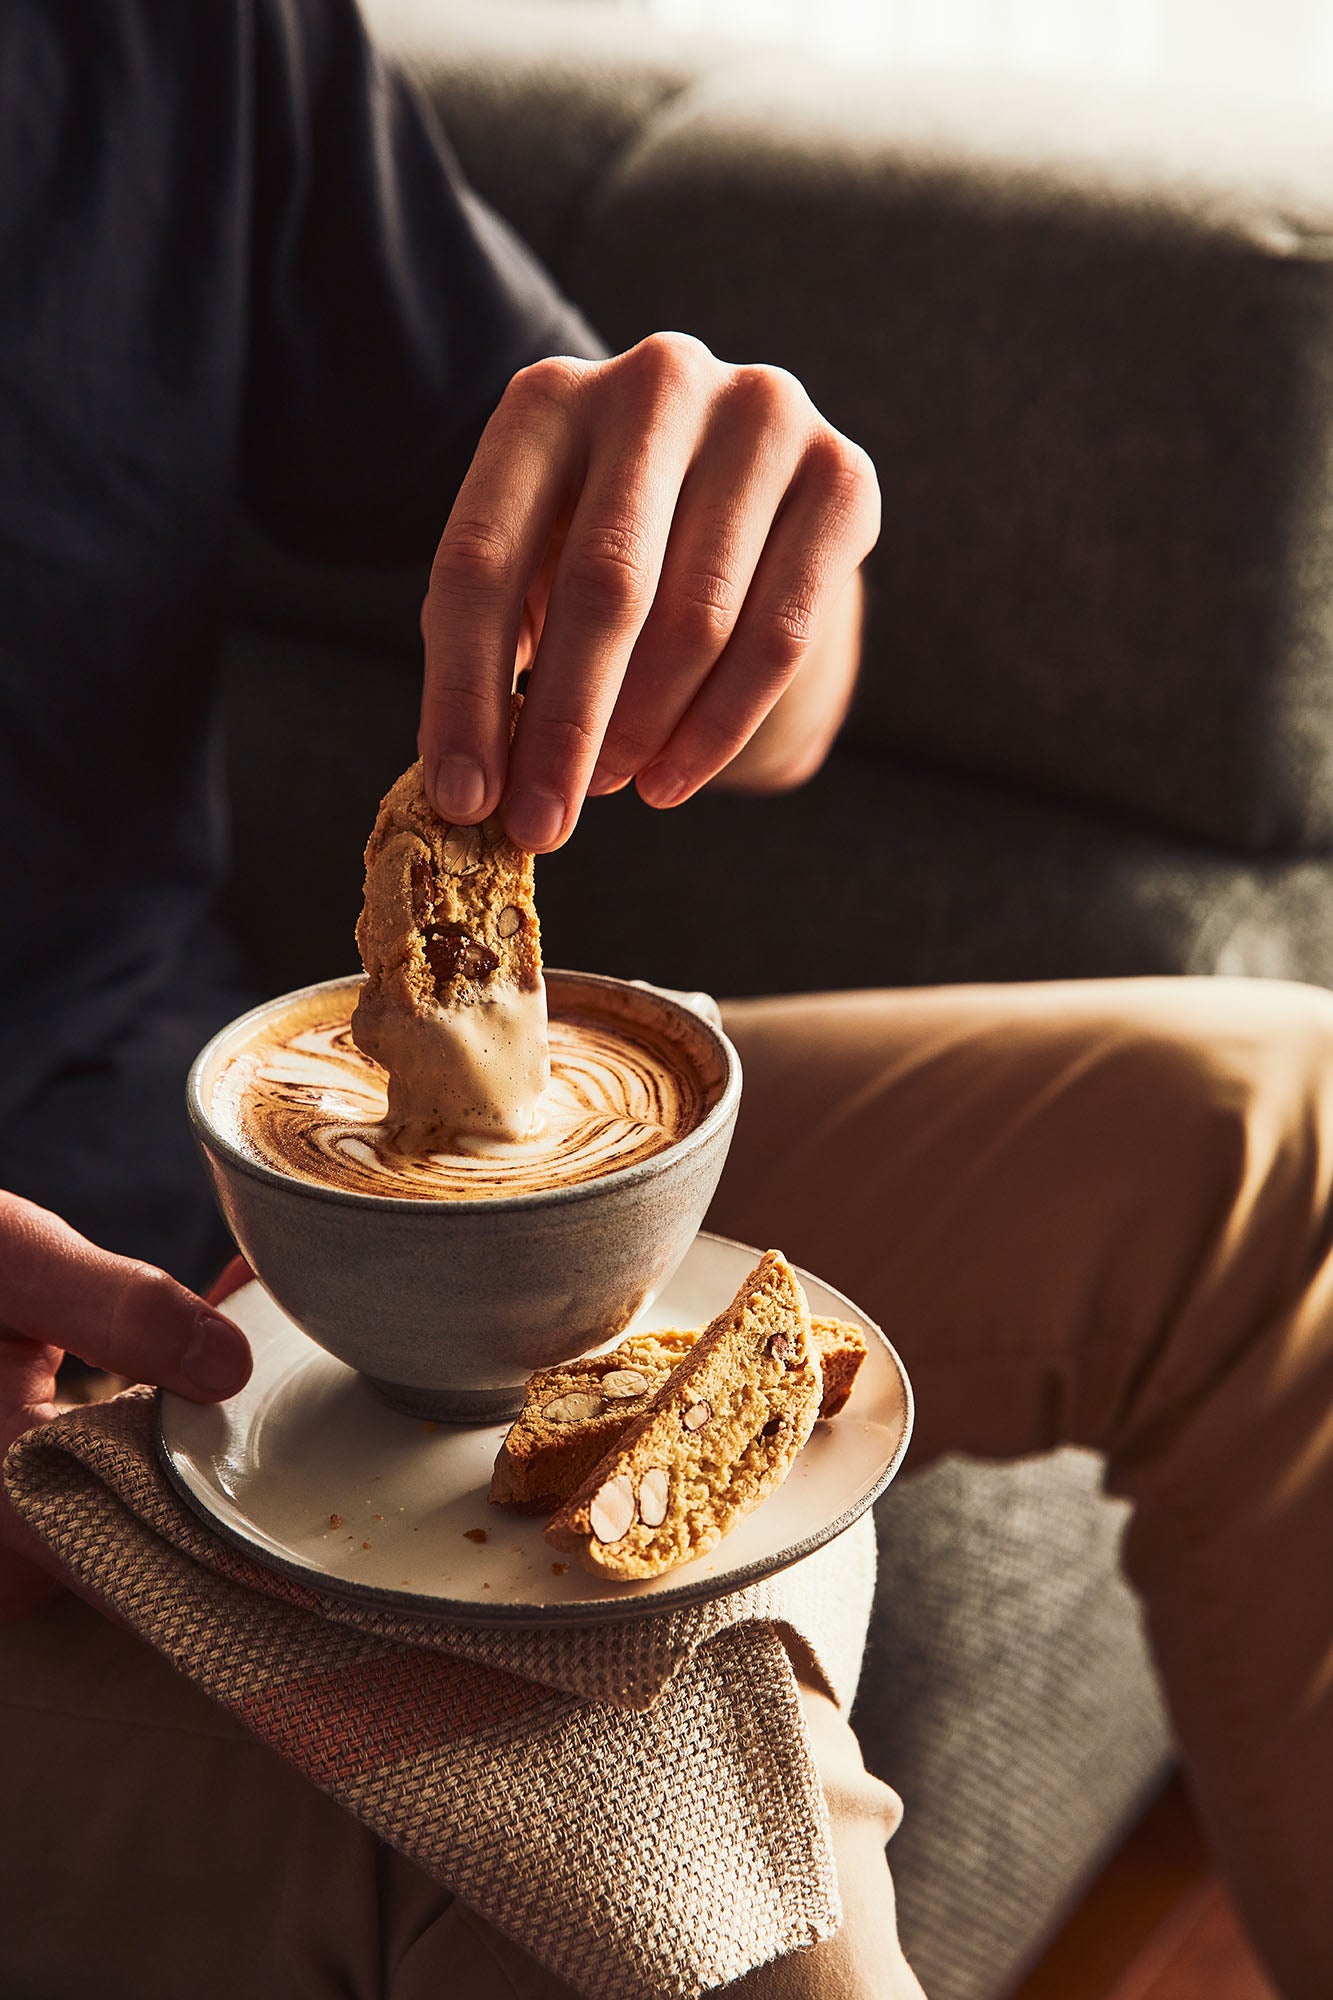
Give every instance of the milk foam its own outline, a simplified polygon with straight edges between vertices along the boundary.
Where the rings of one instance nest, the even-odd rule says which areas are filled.
[[[545,988],[540,984],[530,991],[499,985],[482,999],[465,1006],[438,1006],[423,1014],[384,1004],[364,988],[352,1020],[353,1035],[364,1053],[388,1073],[388,1122],[402,1151],[416,1154],[457,1144],[472,1152],[476,1138],[504,1141],[525,1140],[540,1131],[543,1101],[551,1080]]]
[[[252,1038],[225,1065],[212,1092],[212,1115],[221,1132],[240,1150],[277,1170],[325,1186],[392,1198],[468,1200],[506,1197],[589,1180],[645,1159],[684,1136],[702,1117],[714,1098],[681,1051],[630,1024],[611,1023],[594,1014],[556,1015],[549,1021],[550,1081],[537,1102],[534,1131],[518,1141],[478,1136],[454,1141],[449,1151],[413,1153],[402,1150],[390,1135],[386,1073],[351,1040],[350,1015],[354,989],[315,994],[257,1025]]]

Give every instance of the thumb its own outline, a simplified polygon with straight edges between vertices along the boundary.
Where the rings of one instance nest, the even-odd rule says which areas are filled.
[[[94,1245],[58,1217],[18,1197],[0,1193],[0,1329],[10,1337],[0,1340],[0,1369],[23,1369],[30,1397],[32,1354],[25,1363],[20,1349],[27,1343],[74,1352],[95,1367],[176,1391],[194,1401],[212,1401],[238,1391],[249,1377],[252,1362],[246,1338],[232,1322],[166,1273],[144,1262],[117,1256]]]

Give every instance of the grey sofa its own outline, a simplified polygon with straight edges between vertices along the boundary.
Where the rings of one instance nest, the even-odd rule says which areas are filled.
[[[659,817],[625,794],[590,807],[574,843],[539,873],[548,959],[727,993],[850,985],[1219,970],[1332,980],[1333,715],[1329,343],[1333,146],[1321,132],[1223,107],[937,77],[820,72],[726,44],[672,41],[607,7],[372,0],[371,24],[420,77],[474,182],[524,235],[614,345],[662,325],[688,327],[726,356],[784,362],[880,466],[887,527],[870,567],[866,665],[856,710],[826,770],[795,796],[762,802],[709,798]],[[1003,1469],[951,1462],[899,1482],[880,1507],[882,1587],[857,1713],[869,1760],[905,1793],[909,1813],[893,1854],[905,1941],[932,2000],[1000,2000],[1162,1772],[1169,1739],[1131,1602],[1114,1571],[1120,1522],[1085,1456],[1064,1455]],[[413,753],[420,574],[320,575],[245,539],[229,671],[235,846],[232,916],[273,989],[343,969],[350,962],[361,845],[381,789]],[[808,893],[825,852],[856,855],[841,909]]]

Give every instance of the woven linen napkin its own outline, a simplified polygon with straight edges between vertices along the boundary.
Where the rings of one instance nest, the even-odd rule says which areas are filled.
[[[153,1391],[133,1388],[113,1401],[75,1410],[19,1439],[4,1464],[13,1506],[90,1593],[332,1797],[591,2000],[690,2000],[762,1963],[835,1933],[841,1918],[824,1801],[812,1759],[790,1656],[811,1666],[845,1707],[853,1694],[873,1594],[875,1541],[870,1517],[781,1575],[711,1602],[643,1619],[523,1631],[463,1627],[328,1596],[266,1569],[219,1540],[175,1495],[155,1456]]]

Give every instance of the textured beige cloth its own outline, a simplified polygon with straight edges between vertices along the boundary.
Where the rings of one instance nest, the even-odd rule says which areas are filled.
[[[727,1597],[665,1615],[576,1628],[507,1632],[447,1625],[324,1596],[255,1564],[220,1541],[175,1495],[156,1460],[152,1392],[133,1390],[31,1432],[10,1451],[4,1477],[15,1508],[96,1598],[310,1779],[592,2000],[688,1999],[835,1931],[841,1921],[826,1810],[812,1759],[788,1649],[815,1667],[844,1706],[853,1691],[873,1593],[874,1539],[870,1517],[792,1570]]]

